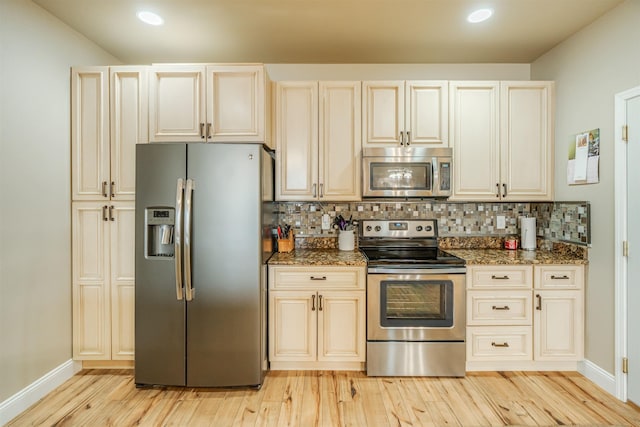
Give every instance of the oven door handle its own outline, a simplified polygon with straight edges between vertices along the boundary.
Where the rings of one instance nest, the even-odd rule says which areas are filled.
[[[434,274],[466,274],[466,267],[437,268],[404,269],[393,268],[377,267],[369,267],[367,271],[370,274],[420,274],[425,275]]]

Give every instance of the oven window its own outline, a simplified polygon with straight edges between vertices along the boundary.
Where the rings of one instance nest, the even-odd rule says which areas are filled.
[[[397,280],[386,280],[381,282],[380,292],[381,304],[381,325],[389,327],[398,326],[433,327],[451,327],[453,323],[453,282],[449,280],[411,280],[407,281]]]
[[[409,190],[431,190],[431,163],[394,163],[374,162],[370,164],[370,188],[373,190],[396,190],[400,189]]]

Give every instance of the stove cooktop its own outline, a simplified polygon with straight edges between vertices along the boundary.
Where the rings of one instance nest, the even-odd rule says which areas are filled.
[[[364,254],[368,261],[368,265],[373,266],[405,265],[412,266],[424,265],[431,267],[438,265],[449,266],[456,266],[465,265],[465,261],[462,259],[437,248],[396,248],[361,248],[361,252]]]
[[[466,261],[438,248],[437,243],[437,220],[391,220],[366,220],[362,222],[359,246],[361,251],[367,259],[369,267],[430,268],[464,266]]]

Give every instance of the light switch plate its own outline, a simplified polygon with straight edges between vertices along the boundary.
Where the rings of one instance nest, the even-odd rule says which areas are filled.
[[[323,214],[322,218],[322,222],[321,226],[322,230],[328,230],[331,228],[330,221],[330,215],[328,214]]]
[[[496,217],[496,229],[505,229],[506,227],[506,225],[505,216],[500,215]]]

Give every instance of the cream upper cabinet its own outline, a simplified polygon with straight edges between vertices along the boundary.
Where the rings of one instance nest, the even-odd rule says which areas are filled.
[[[524,82],[501,82],[500,90],[501,102],[500,119],[502,200],[532,201],[537,200],[553,200],[554,170],[554,86],[553,82]]]
[[[73,202],[72,207],[72,275],[73,339],[73,357],[77,360],[133,360],[134,330],[134,202],[113,202],[106,204],[99,202]]]
[[[363,147],[374,147],[423,145],[437,147],[445,147],[449,146],[448,129],[448,81],[421,81],[363,81],[363,103],[365,110],[362,123]]]
[[[311,82],[277,82],[276,87],[276,200],[328,200],[335,201],[360,200],[361,139],[360,134],[361,110],[361,82]]]
[[[450,136],[453,149],[453,194],[449,199],[474,200],[500,200],[499,193],[500,174],[499,117],[499,82],[486,81],[488,82],[450,82],[450,113],[451,125]]]
[[[544,201],[553,199],[553,82],[450,82],[450,95],[451,141],[454,151],[454,180],[452,200],[519,201]]]
[[[152,66],[150,71],[149,132],[151,142],[263,142],[270,146],[270,86],[263,65],[191,65],[167,64]]]
[[[72,144],[72,200],[135,200],[135,144],[148,142],[147,107],[147,81],[146,66],[115,66],[113,67],[76,67],[72,69],[72,126],[71,130]]]

